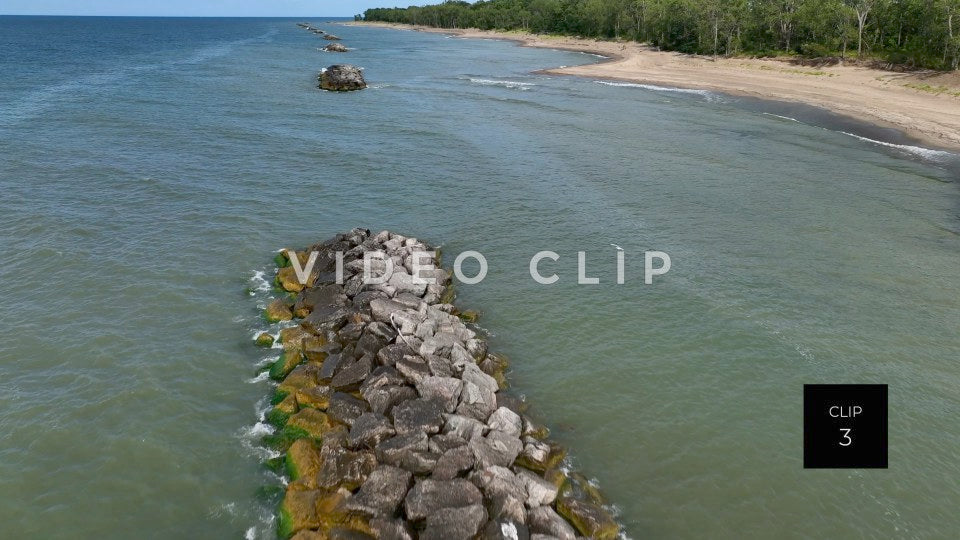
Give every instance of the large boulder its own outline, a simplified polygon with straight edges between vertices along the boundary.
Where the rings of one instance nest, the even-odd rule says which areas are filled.
[[[293,319],[293,314],[288,304],[283,299],[275,299],[269,303],[265,310],[264,315],[267,321],[272,323],[274,322],[287,321]],[[272,345],[272,339],[270,343]]]
[[[600,540],[612,540],[618,537],[619,527],[611,515],[599,505],[567,497],[562,497],[556,502],[557,512],[575,526],[581,535]]]
[[[425,479],[418,482],[406,496],[404,506],[408,518],[415,521],[424,519],[434,514],[442,508],[453,508],[482,504],[482,496],[480,490],[466,479],[456,479],[445,481]]]
[[[402,469],[386,465],[381,465],[372,471],[358,493],[347,505],[348,509],[358,511],[373,517],[380,516],[389,518],[393,516],[406,495],[412,478],[412,474]]]
[[[487,512],[481,504],[451,508],[442,508],[427,516],[425,529],[419,536],[420,540],[468,540],[474,538],[487,520]]]
[[[319,76],[319,87],[324,90],[333,91],[350,91],[363,89],[367,87],[361,68],[355,66],[342,64],[339,64],[330,66],[322,71]]]
[[[329,52],[346,52],[349,50],[345,46],[340,43],[335,42],[329,44],[323,48],[324,51]]]
[[[563,540],[574,540],[576,536],[576,532],[572,526],[551,508],[547,506],[542,506],[530,510],[528,514],[528,525],[531,533],[547,535]]]

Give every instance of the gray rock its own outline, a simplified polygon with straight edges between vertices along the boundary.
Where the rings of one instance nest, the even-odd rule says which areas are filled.
[[[407,517],[415,521],[423,519],[435,513],[442,508],[452,508],[482,504],[482,496],[478,488],[465,479],[456,479],[444,481],[429,479],[419,480],[408,493],[404,502]]]
[[[424,341],[430,338],[435,334],[437,326],[437,321],[434,319],[427,319],[419,323],[415,332],[416,337]]]
[[[317,305],[336,306],[342,305],[347,300],[340,285],[331,284],[329,285],[322,285],[307,289],[299,294],[294,305],[294,312],[304,309],[312,311]]]
[[[429,434],[438,433],[443,422],[441,405],[434,401],[426,400],[421,398],[403,402],[396,406],[392,412],[395,430],[401,434],[416,432],[423,432]]]
[[[430,450],[439,454],[443,454],[447,451],[456,448],[467,445],[467,441],[456,434],[450,433],[449,434],[443,433],[430,437],[428,444]]]
[[[409,293],[417,297],[422,297],[426,290],[427,284],[422,279],[420,283],[415,282],[414,277],[405,271],[398,269],[390,276],[389,283],[396,290],[397,294],[404,293]]]
[[[369,525],[376,538],[380,540],[414,540],[413,532],[409,525],[405,520],[399,519],[376,518],[370,520]]]
[[[397,369],[405,378],[409,382],[415,385],[419,383],[424,379],[432,374],[425,360],[416,356],[406,356],[395,364]]]
[[[390,324],[390,315],[395,312],[402,312],[407,308],[403,304],[395,301],[383,298],[372,299],[369,305],[374,320]]]
[[[421,432],[401,434],[380,443],[376,448],[376,458],[380,463],[399,466],[406,455],[412,452],[428,450],[428,439],[426,434]]]
[[[522,502],[527,496],[526,487],[513,471],[505,467],[499,466],[488,466],[477,471],[472,477],[473,481],[481,490],[487,499],[493,499],[504,496],[511,496],[516,498]]]
[[[371,374],[373,365],[372,356],[368,355],[364,355],[363,357],[343,367],[331,380],[331,386],[338,390],[350,391],[358,389],[367,377]]]
[[[354,420],[370,409],[366,402],[351,395],[341,392],[334,392],[330,398],[326,413],[331,419],[352,427]]]
[[[408,292],[400,292],[392,299],[396,302],[403,304],[406,308],[414,310],[418,309],[422,299],[416,295]],[[412,320],[423,321],[422,316],[417,315],[416,319],[410,319]]]
[[[400,460],[399,466],[417,475],[428,475],[436,467],[440,454],[429,451],[415,451],[404,454]]]
[[[347,510],[358,511],[368,516],[375,516],[392,517],[395,513],[407,494],[412,478],[412,474],[405,470],[387,465],[378,465],[369,475],[357,494],[346,503]]]
[[[501,431],[518,438],[521,436],[523,423],[521,417],[514,412],[504,407],[500,407],[490,415],[487,421],[487,425],[492,429]]]
[[[355,66],[342,64],[331,65],[319,74],[319,87],[324,90],[333,91],[350,91],[363,89],[367,86],[361,69]],[[326,34],[325,39],[340,39]]]
[[[371,449],[375,449],[381,442],[395,435],[395,431],[389,419],[378,413],[367,412],[362,414],[353,421],[349,434],[347,444],[352,448],[358,448],[363,447]]]
[[[332,379],[338,372],[344,363],[342,354],[331,354],[326,357],[318,373],[318,380],[322,382],[330,382]]]
[[[488,522],[484,528],[480,537],[481,540],[529,540],[530,536],[528,528],[524,524],[519,524],[509,520],[495,519]]]
[[[432,375],[440,377],[452,377],[456,373],[450,360],[446,358],[435,355],[427,355],[425,359]]]
[[[361,391],[364,398],[370,405],[372,411],[386,415],[390,415],[397,404],[417,398],[417,394],[413,387],[403,385],[389,385],[372,388],[365,391]]]
[[[486,433],[487,429],[486,425],[478,420],[465,416],[453,414],[448,416],[443,429],[444,433],[453,434],[467,441],[482,437]]]
[[[420,540],[470,540],[478,534],[487,519],[487,512],[481,504],[470,505],[470,506],[451,508],[443,508],[428,516],[426,520],[426,527],[420,536]]]
[[[486,341],[474,338],[466,341],[466,350],[477,362],[481,361],[487,356],[488,346]]]
[[[518,438],[497,430],[491,430],[485,437],[472,439],[469,444],[474,453],[479,468],[484,468],[492,466],[510,467],[523,449],[523,443]]]
[[[543,506],[531,509],[528,513],[528,521],[527,523],[531,533],[549,535],[557,538],[561,540],[575,540],[576,533],[573,527],[562,517],[549,506]]]
[[[490,513],[492,518],[505,520],[520,524],[526,524],[526,512],[524,504],[527,494],[524,486],[512,471],[504,467],[492,466],[481,470],[472,476],[473,480],[480,488],[489,504]]]
[[[331,43],[324,47],[323,46],[323,50],[327,52],[346,52],[349,50],[345,46],[339,43]]]
[[[516,474],[517,477],[526,488],[527,496],[525,503],[530,508],[534,508],[540,506],[548,506],[552,504],[556,498],[558,493],[558,487],[542,477],[524,469],[520,469]]]
[[[319,487],[327,489],[341,486],[351,490],[363,484],[367,477],[377,465],[376,460],[372,452],[362,451],[351,451],[334,444],[324,444],[321,453],[321,463],[317,482]]]
[[[380,350],[391,342],[397,335],[395,330],[388,324],[381,322],[375,322],[368,325],[357,343],[356,349],[360,355],[368,353],[375,357]]]
[[[472,450],[468,446],[464,445],[446,451],[437,461],[430,477],[439,480],[447,480],[452,479],[472,469],[475,463],[475,457]]]
[[[369,308],[372,301],[378,298],[385,298],[385,294],[380,291],[371,290],[369,291],[363,291],[356,294],[353,298],[352,303],[355,308],[360,309],[365,309]]]
[[[346,324],[348,318],[356,312],[351,308],[328,305],[317,305],[309,315],[303,319],[302,326],[313,334],[319,335],[324,331],[329,330],[336,331]]]
[[[452,413],[456,408],[459,402],[460,393],[463,385],[462,380],[451,377],[445,377],[431,376],[423,379],[417,386],[417,391],[423,399],[436,401],[446,413]]]
[[[472,365],[477,363],[469,352],[463,346],[457,343],[452,346],[450,355],[453,365],[462,370],[465,365]]]
[[[401,360],[404,356],[411,353],[410,349],[402,340],[398,340],[398,342],[387,345],[378,351],[376,357],[379,364],[385,366],[395,366],[397,362]]]
[[[476,364],[470,363],[463,365],[461,377],[465,382],[470,382],[487,391],[494,393],[499,390],[499,385],[495,379],[481,370]]]
[[[491,391],[487,388],[482,388],[469,381],[465,381],[461,394],[460,402],[456,410],[457,414],[473,418],[485,423],[489,417],[497,408],[497,401],[495,392]]]
[[[418,353],[425,358],[429,355],[435,355],[449,358],[453,345],[458,343],[456,336],[452,334],[440,332],[423,340],[423,342]]]
[[[338,332],[338,339],[341,343],[354,342],[358,341],[362,335],[363,331],[366,326],[364,323],[350,323],[343,326]]]

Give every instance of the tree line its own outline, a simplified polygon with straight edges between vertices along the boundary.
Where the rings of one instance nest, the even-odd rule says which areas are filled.
[[[876,59],[905,66],[955,70],[960,62],[960,4],[960,0],[483,0],[472,3],[456,0],[449,0],[440,4],[405,8],[371,8],[356,17],[361,20],[413,24],[445,28],[475,28],[491,30],[512,30],[640,41],[664,49],[698,54],[771,56],[784,54],[818,57]]]

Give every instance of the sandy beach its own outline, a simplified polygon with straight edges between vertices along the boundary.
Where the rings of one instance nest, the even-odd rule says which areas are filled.
[[[449,29],[382,23],[346,23],[449,34],[470,38],[513,40],[525,46],[580,51],[606,56],[608,61],[595,64],[547,69],[544,73],[589,77],[686,88],[707,89],[733,94],[803,103],[901,131],[927,145],[960,151],[960,74],[929,71],[895,72],[854,65],[811,66],[781,60],[746,58],[717,58],[659,51],[643,44],[513,32],[499,32],[470,29]]]

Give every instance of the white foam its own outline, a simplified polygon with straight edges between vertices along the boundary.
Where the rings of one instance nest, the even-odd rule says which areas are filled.
[[[648,84],[597,80],[596,83],[608,86],[638,88],[661,92],[666,92],[698,95],[710,98],[715,96],[714,92],[700,89],[693,89],[670,87],[666,87]]]
[[[866,142],[903,151],[924,158],[938,161],[957,156],[950,152],[944,151],[909,145],[902,145],[880,141],[857,135],[848,132],[840,131],[844,134]]]
[[[273,355],[275,356],[270,356],[263,359],[257,363],[256,367],[260,367],[272,364],[279,360],[280,355]]]
[[[252,438],[257,438],[274,433],[275,429],[269,424],[262,422],[258,422],[254,425],[249,427],[245,429],[245,435]]]
[[[532,87],[536,86],[536,84],[516,81],[475,78],[470,77],[469,81],[473,83],[488,86],[501,86],[512,89],[528,90]]]
[[[269,371],[263,371],[258,375],[252,378],[246,380],[246,382],[250,384],[256,384],[265,381],[269,379]]]
[[[256,291],[263,292],[269,292],[271,288],[270,284],[266,278],[265,272],[261,270],[255,270],[253,275],[250,279],[250,281],[253,285],[252,284],[252,289]]]
[[[762,114],[793,122],[801,123],[800,121],[795,118],[780,115],[766,112],[762,113]]]

